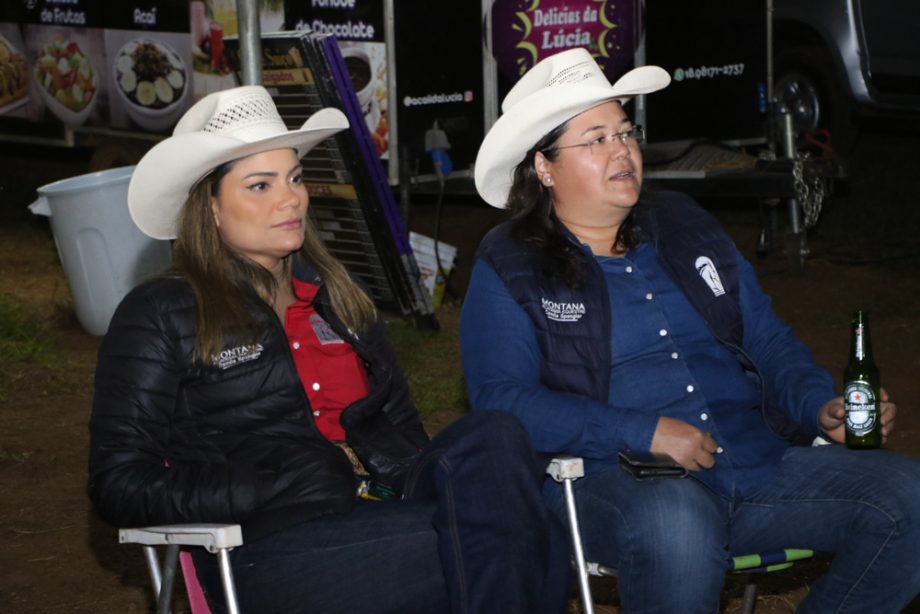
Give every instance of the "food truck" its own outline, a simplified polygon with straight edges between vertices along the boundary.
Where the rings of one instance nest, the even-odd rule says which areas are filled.
[[[706,3],[654,0],[484,0],[479,3],[427,0],[258,0],[261,31],[304,30],[337,37],[370,133],[391,184],[432,172],[425,140],[436,123],[448,141],[456,177],[468,177],[481,137],[498,116],[500,100],[521,74],[542,58],[573,46],[588,47],[611,79],[639,63],[658,63],[672,73],[672,87],[635,105],[636,120],[645,125],[650,143],[672,143],[705,138],[737,145],[766,143],[770,96],[770,49],[768,0],[714,0]],[[17,0],[0,6],[0,140],[44,139],[66,145],[91,135],[155,140],[167,134],[183,111],[204,94],[235,85],[239,80],[223,41],[239,34],[235,0]]]
[[[611,80],[637,64],[661,64],[672,76],[672,86],[650,98],[639,97],[628,111],[647,129],[646,181],[702,195],[737,195],[791,202],[792,227],[802,238],[793,165],[771,162],[778,152],[770,78],[770,0],[712,0],[702,4],[673,0],[483,0],[479,3],[436,0],[261,0],[256,3],[263,42],[284,32],[308,35],[316,64],[303,66],[311,75],[347,73],[348,79],[335,81],[324,103],[349,107],[358,134],[354,143],[340,144],[340,185],[315,182],[313,197],[350,195],[338,209],[362,207],[368,212],[384,211],[385,220],[366,219],[356,233],[364,237],[337,254],[395,251],[367,265],[367,282],[404,313],[431,313],[431,302],[405,276],[419,275],[391,190],[380,190],[380,183],[399,190],[403,197],[413,191],[473,193],[472,169],[481,138],[498,116],[500,100],[520,76],[542,58],[575,46],[588,47]],[[17,0],[0,5],[0,141],[92,147],[92,170],[134,163],[152,143],[169,133],[182,113],[202,96],[240,83],[240,54],[246,51],[234,0]],[[380,227],[393,234],[388,240],[378,237]],[[777,157],[793,158],[795,151],[787,149]],[[271,91],[279,90],[278,82],[265,82]],[[443,156],[435,166],[435,149]],[[767,156],[751,152],[762,147]]]

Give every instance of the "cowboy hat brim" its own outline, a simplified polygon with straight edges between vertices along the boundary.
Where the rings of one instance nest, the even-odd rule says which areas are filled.
[[[300,158],[323,140],[349,127],[347,117],[339,109],[325,108],[314,114],[298,129],[250,142],[214,133],[194,132],[175,135],[159,143],[149,150],[135,168],[128,189],[128,208],[134,223],[146,234],[156,239],[174,239],[177,235],[177,221],[179,213],[192,187],[212,170],[221,164],[255,154],[276,149],[294,148]]]
[[[523,98],[496,121],[484,139],[477,155],[474,172],[475,185],[481,197],[493,207],[505,208],[513,180],[514,169],[523,160],[526,153],[547,134],[560,125],[583,112],[605,102],[616,100],[622,103],[637,95],[650,93],[665,88],[671,81],[665,69],[655,66],[642,66],[629,71],[611,86],[581,85],[559,85],[543,88]]]

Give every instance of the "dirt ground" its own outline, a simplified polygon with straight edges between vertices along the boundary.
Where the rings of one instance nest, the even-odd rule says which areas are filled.
[[[118,545],[115,531],[96,518],[85,495],[88,418],[97,339],[82,333],[71,311],[69,292],[45,221],[22,214],[37,185],[90,170],[86,153],[23,150],[0,155],[0,288],[45,321],[45,334],[59,358],[52,364],[30,362],[1,380],[0,399],[0,580],[0,612],[141,612],[150,610],[150,594],[139,548]],[[920,279],[920,245],[916,239],[920,216],[914,208],[920,191],[920,135],[902,135],[896,130],[864,135],[848,166],[849,179],[826,209],[820,225],[810,238],[812,253],[803,273],[794,275],[781,253],[760,260],[754,255],[760,218],[755,203],[708,202],[758,269],[763,286],[773,298],[776,310],[814,350],[816,360],[838,377],[846,360],[850,314],[857,308],[870,309],[874,350],[884,383],[899,405],[898,427],[887,447],[920,458]],[[440,315],[442,326],[456,326],[458,305],[469,274],[473,247],[499,216],[484,205],[466,199],[444,206],[441,238],[460,247],[460,259],[449,288],[452,296]],[[827,563],[824,559],[764,579],[757,612],[789,612]],[[423,202],[412,207],[411,227],[428,234],[433,232],[433,205]],[[724,596],[724,612],[738,612],[742,581],[730,578]],[[599,602],[610,604],[614,598],[612,583],[597,583]],[[920,600],[906,611],[920,612]]]

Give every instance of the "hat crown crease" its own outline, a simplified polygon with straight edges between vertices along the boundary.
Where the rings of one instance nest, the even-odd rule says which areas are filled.
[[[565,67],[554,75],[547,81],[546,86],[551,86],[559,84],[573,85],[591,78],[595,76],[598,72],[596,62],[593,60],[580,62],[574,65]]]
[[[235,100],[233,104],[216,112],[208,121],[202,129],[203,132],[220,133],[244,140],[256,140],[267,134],[276,134],[286,130],[286,126],[276,109],[272,100],[264,96],[251,96]]]
[[[506,97],[502,104],[502,111],[506,112],[532,95],[554,86],[567,86],[590,85],[600,87],[611,88],[610,83],[606,78],[593,57],[580,49],[565,52],[553,57],[558,60],[554,65],[548,64],[549,75],[544,79],[538,79],[536,71],[531,71],[533,78],[528,80],[526,75],[518,82],[518,86],[512,89]],[[566,63],[574,56],[586,55],[585,59],[572,63]],[[580,52],[573,55],[572,51]]]

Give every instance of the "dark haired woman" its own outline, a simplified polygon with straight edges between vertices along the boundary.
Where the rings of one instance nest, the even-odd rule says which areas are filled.
[[[476,187],[492,206],[509,209],[513,219],[489,232],[480,247],[462,313],[461,340],[470,401],[475,410],[506,410],[521,420],[538,452],[575,454],[586,459],[586,477],[574,484],[588,559],[619,568],[619,592],[624,612],[715,612],[732,555],[794,547],[836,553],[829,572],[814,584],[798,612],[898,611],[920,590],[920,462],[882,450],[856,452],[839,445],[801,446],[820,436],[842,443],[844,407],[830,377],[773,311],[752,270],[714,219],[684,196],[673,193],[642,193],[641,129],[630,121],[621,105],[632,96],[665,88],[669,76],[657,67],[635,68],[611,86],[587,50],[575,49],[542,60],[515,85],[503,104],[504,113],[483,141],[476,163]],[[617,467],[618,452],[668,454],[691,473],[689,479],[637,480]],[[563,516],[562,490],[549,481],[543,492],[552,509]],[[890,434],[896,409],[882,393],[883,436]]]
[[[174,239],[174,270],[133,290],[120,304],[100,349],[91,422],[89,493],[101,517],[120,527],[195,522],[241,523],[245,545],[230,553],[242,610],[250,612],[559,612],[566,598],[568,563],[561,532],[545,512],[539,494],[540,469],[517,421],[501,414],[464,417],[429,442],[371,301],[320,243],[306,216],[308,197],[299,158],[314,145],[348,126],[344,114],[332,108],[318,111],[298,130],[288,131],[264,87],[241,87],[206,96],[183,115],[172,136],[151,149],[133,172],[128,198],[133,220],[149,236]],[[405,495],[386,501],[355,500],[359,483],[345,452],[334,443],[345,440],[375,482]],[[220,585],[212,557],[197,552],[197,572],[214,608],[221,608]]]

